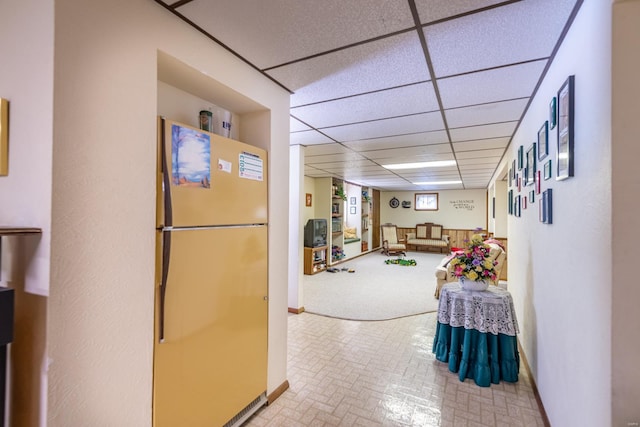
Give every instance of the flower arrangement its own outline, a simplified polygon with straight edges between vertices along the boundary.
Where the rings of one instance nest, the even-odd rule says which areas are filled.
[[[494,281],[498,278],[494,267],[498,262],[490,259],[490,246],[484,243],[481,236],[477,234],[472,237],[467,248],[457,253],[450,262],[452,269],[450,273],[456,277],[467,279],[473,281],[488,279]]]

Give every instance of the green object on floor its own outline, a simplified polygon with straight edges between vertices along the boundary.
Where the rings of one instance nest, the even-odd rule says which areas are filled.
[[[391,259],[385,260],[386,265],[387,264],[395,264],[407,266],[416,266],[417,264],[415,260],[413,259],[409,259],[407,260],[399,258],[397,259]]]

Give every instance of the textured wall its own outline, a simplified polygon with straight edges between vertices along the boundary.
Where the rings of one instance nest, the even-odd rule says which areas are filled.
[[[553,192],[553,225],[542,224],[538,217],[539,195],[532,209],[523,210],[520,218],[508,217],[509,258],[509,290],[513,294],[521,332],[519,339],[522,344],[552,426],[611,426],[611,394],[610,389],[611,367],[611,223],[611,3],[585,1],[554,60],[511,144],[510,155],[505,158],[507,165],[513,160],[520,145],[526,150],[536,138],[539,129],[549,117],[549,104],[569,75],[575,75],[575,176],[563,181],[550,180],[542,181],[542,191],[550,187]],[[542,161],[552,160],[555,178],[557,133],[555,128],[549,134],[549,156]],[[520,194],[528,194],[530,187]]]
[[[151,424],[155,223],[155,176],[158,49],[181,60],[270,109],[266,125],[262,119],[260,139],[252,135],[256,145],[270,145],[270,171],[277,171],[270,182],[269,208],[284,206],[283,211],[271,215],[270,236],[282,236],[287,234],[287,189],[288,151],[288,94],[153,2],[146,0],[117,0],[104,3],[79,0],[60,0],[55,3],[55,100],[52,239],[52,274],[48,328],[51,363],[49,381],[49,426],[147,426]],[[270,317],[268,386],[271,391],[286,379],[286,257],[270,257]],[[270,253],[287,253],[287,240],[270,238]]]

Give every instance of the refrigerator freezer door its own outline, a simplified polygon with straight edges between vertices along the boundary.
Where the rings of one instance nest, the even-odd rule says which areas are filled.
[[[157,183],[158,187],[157,226],[171,226],[176,227],[214,225],[256,224],[267,224],[267,154],[265,150],[237,141],[161,118],[159,122],[158,178]]]
[[[170,235],[170,255],[164,301],[164,341],[159,343],[161,288],[157,287],[156,310],[156,336],[154,352],[154,425],[158,427],[171,426],[222,426],[266,390],[267,356],[267,226],[192,229],[164,232]],[[158,254],[162,255],[162,232],[158,232],[159,243]],[[162,263],[158,262],[158,275],[162,275]]]

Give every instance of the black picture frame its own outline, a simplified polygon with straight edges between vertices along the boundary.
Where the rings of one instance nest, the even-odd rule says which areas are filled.
[[[523,186],[527,186],[535,184],[536,162],[536,144],[534,141],[527,151],[526,158],[526,162],[525,171],[523,177]]]
[[[517,195],[514,200],[514,214],[516,217],[520,217],[521,215],[521,195]]]
[[[547,180],[551,178],[552,176],[552,159],[549,159],[544,165],[544,180]]]
[[[514,192],[512,189],[508,191],[508,213],[509,215],[513,215],[514,211]]]
[[[355,205],[356,203],[356,197],[350,197],[350,205]]]
[[[575,88],[575,77],[571,74],[561,87],[557,94],[558,110],[557,139],[556,162],[556,180],[560,181],[574,176],[574,119],[575,113],[574,108]]]
[[[553,97],[550,103],[549,108],[549,130],[550,130],[554,129],[557,123],[557,106],[556,102],[557,98]]]
[[[518,148],[517,159],[518,163],[517,168],[518,170],[522,170],[524,166],[524,148],[522,145]]]
[[[549,123],[550,122],[546,121],[539,130],[538,135],[537,145],[538,151],[537,155],[539,160],[543,159],[547,156],[549,151],[548,142],[548,137]]]
[[[496,199],[494,196],[492,199],[492,218],[495,219],[495,217],[496,211],[495,213],[496,205]]]
[[[535,190],[531,190],[529,193],[529,199],[528,201],[530,204],[535,203]]]
[[[552,217],[552,189],[546,189],[542,194],[542,198],[540,206],[540,219],[542,223],[549,224],[553,224]]]

